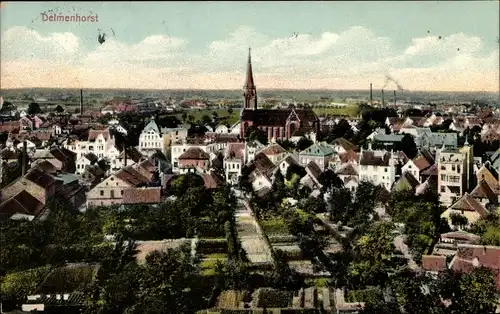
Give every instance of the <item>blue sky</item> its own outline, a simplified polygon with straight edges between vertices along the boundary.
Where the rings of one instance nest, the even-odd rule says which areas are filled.
[[[370,81],[383,86],[385,73],[397,78],[404,87],[414,90],[498,90],[498,57],[499,1],[347,2],[187,2],[21,3],[7,2],[1,7],[2,57],[2,87],[68,87],[179,88],[241,88],[247,48],[252,46],[256,84],[264,88],[362,88]],[[100,23],[43,22],[40,14],[50,10],[67,15],[98,15]],[[109,36],[102,46],[97,42],[98,28]]]

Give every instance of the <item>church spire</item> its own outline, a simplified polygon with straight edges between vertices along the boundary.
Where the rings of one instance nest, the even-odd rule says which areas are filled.
[[[247,109],[257,109],[257,96],[256,89],[253,78],[253,74],[251,60],[251,48],[249,48],[249,53],[248,57],[247,68],[246,79],[244,87],[244,95],[245,99],[244,108]]]

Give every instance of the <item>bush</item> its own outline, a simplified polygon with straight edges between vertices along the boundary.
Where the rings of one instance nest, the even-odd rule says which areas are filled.
[[[346,298],[346,301],[350,303],[359,302],[376,303],[383,299],[383,295],[381,291],[380,290],[375,288],[375,289],[353,290],[348,291]]]
[[[26,297],[28,295],[33,294],[40,283],[45,279],[52,269],[52,266],[45,266],[41,267],[18,272],[7,274],[3,279],[0,285],[1,289],[0,290],[2,300],[9,299],[18,299]]]
[[[198,250],[200,254],[208,254],[223,253],[227,253],[227,242],[225,239],[211,240],[203,239],[198,242]]]

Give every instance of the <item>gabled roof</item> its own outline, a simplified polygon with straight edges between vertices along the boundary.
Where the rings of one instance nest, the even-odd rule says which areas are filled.
[[[475,199],[468,193],[466,192],[461,198],[450,207],[450,209],[462,211],[477,212],[480,216],[485,217],[488,213],[484,206]]]
[[[312,145],[301,152],[298,154],[302,155],[313,156],[318,156],[323,157],[333,155],[335,152],[332,146],[328,145],[329,144],[317,142]]]
[[[229,159],[238,158],[244,159],[245,155],[245,143],[228,143],[227,146],[225,153],[225,158]]]
[[[42,172],[51,174],[56,173],[58,169],[51,163],[49,161],[41,159],[38,159],[40,160],[36,160],[32,165],[32,169],[34,167],[38,167]]]
[[[494,246],[473,245],[467,244],[458,244],[458,249],[454,259],[452,260],[450,268],[454,270],[469,273],[474,267],[483,266],[492,270],[494,274],[497,287],[500,289],[500,246]]]
[[[409,190],[415,191],[418,185],[420,184],[418,180],[409,172],[404,172],[401,176],[394,184],[393,189],[396,190],[411,189]]]
[[[149,183],[148,179],[136,170],[130,166],[129,166],[120,170],[113,175],[116,176],[116,177],[130,184],[131,185],[136,186]]]
[[[97,137],[101,134],[107,142],[111,136],[109,130],[110,129],[100,130],[95,130],[91,129],[90,131],[89,129],[88,141],[95,141]]]
[[[498,180],[493,173],[494,170],[488,167],[489,163],[487,163],[482,166],[476,173],[476,177],[478,182],[485,181],[488,185],[496,194],[500,194],[500,185]]]
[[[206,189],[215,189],[217,188],[224,182],[222,178],[213,171],[209,172],[211,173],[206,173],[202,174],[203,179],[204,181],[204,185]]]
[[[383,152],[382,155],[378,154],[375,153],[375,151],[367,150],[369,151],[364,151],[361,153],[360,160],[360,165],[364,165],[381,166],[387,167],[389,165],[389,161],[391,156],[391,152]]]
[[[26,179],[36,184],[45,189],[46,189],[56,182],[56,180],[51,176],[45,173],[40,169],[36,167],[35,168],[31,168],[25,176]]]
[[[451,239],[464,240],[472,242],[477,242],[479,241],[481,237],[475,234],[464,231],[454,231],[450,232],[441,234],[441,239]]]
[[[310,161],[305,168],[306,172],[317,180],[318,180],[322,172],[318,165],[313,161]]]
[[[156,204],[160,202],[161,196],[161,187],[145,187],[141,188],[129,188],[124,190],[122,204],[128,205],[131,204]]]
[[[127,147],[126,149],[127,155],[127,159],[133,160],[136,163],[140,161],[143,156],[135,147]],[[118,157],[118,159],[123,159],[124,157],[124,150],[122,150],[122,151]]]
[[[262,153],[263,153],[268,156],[272,156],[286,153],[287,151],[280,145],[275,143],[270,145],[260,151]]]
[[[87,159],[92,163],[97,162],[98,160],[98,158],[94,153],[90,152],[91,153],[84,154],[83,157]]]
[[[431,163],[423,156],[416,156],[412,161],[414,164],[419,170],[420,171],[422,171],[430,167],[431,165]]]
[[[446,256],[442,255],[423,255],[422,258],[422,269],[428,271],[436,272],[443,271],[447,269]]]
[[[358,176],[358,172],[352,164],[348,163],[340,167],[336,172],[339,175]]]
[[[16,214],[23,214],[37,216],[41,211],[44,207],[44,204],[39,201],[33,196],[25,190],[21,190],[21,191],[0,205],[0,215],[7,217]]]
[[[271,170],[275,167],[274,163],[264,154],[262,153],[258,153],[254,158],[252,162],[252,163],[255,167],[255,168],[264,173],[266,173]]]
[[[360,153],[356,153],[356,152],[352,150],[349,150],[344,153],[340,154],[339,153],[339,158],[342,163],[347,163],[353,161],[357,162],[358,161],[360,157]]]
[[[341,146],[344,150],[348,151],[350,150],[355,151],[357,150],[357,146],[352,143],[344,138],[342,137],[335,139],[332,143],[332,144]]]
[[[210,156],[205,152],[201,149],[197,147],[189,147],[182,155],[177,158],[180,160],[184,159],[195,160],[210,160]]]
[[[478,183],[471,193],[471,196],[475,198],[486,198],[489,200],[495,200],[495,197],[498,201],[498,197],[492,189],[491,189],[486,180],[485,181],[484,179],[479,182]]]

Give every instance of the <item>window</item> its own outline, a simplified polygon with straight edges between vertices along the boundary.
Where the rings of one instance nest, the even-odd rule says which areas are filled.
[[[446,175],[442,174],[441,177],[441,181],[446,181]]]
[[[441,186],[441,189],[440,189],[443,194],[445,191],[445,186]]]
[[[460,173],[461,172],[461,168],[459,164],[457,167],[457,173]]]
[[[123,196],[124,192],[125,191],[121,190],[121,196]]]
[[[460,182],[460,177],[458,176],[450,176],[449,179],[450,182],[456,183]]]
[[[388,168],[384,168],[384,172],[388,172]]]
[[[441,168],[441,170],[446,170],[446,169],[445,165],[442,165]]]
[[[100,196],[104,196],[104,191],[102,190],[100,190]]]
[[[111,190],[110,193],[110,198],[114,198],[114,190]]]

